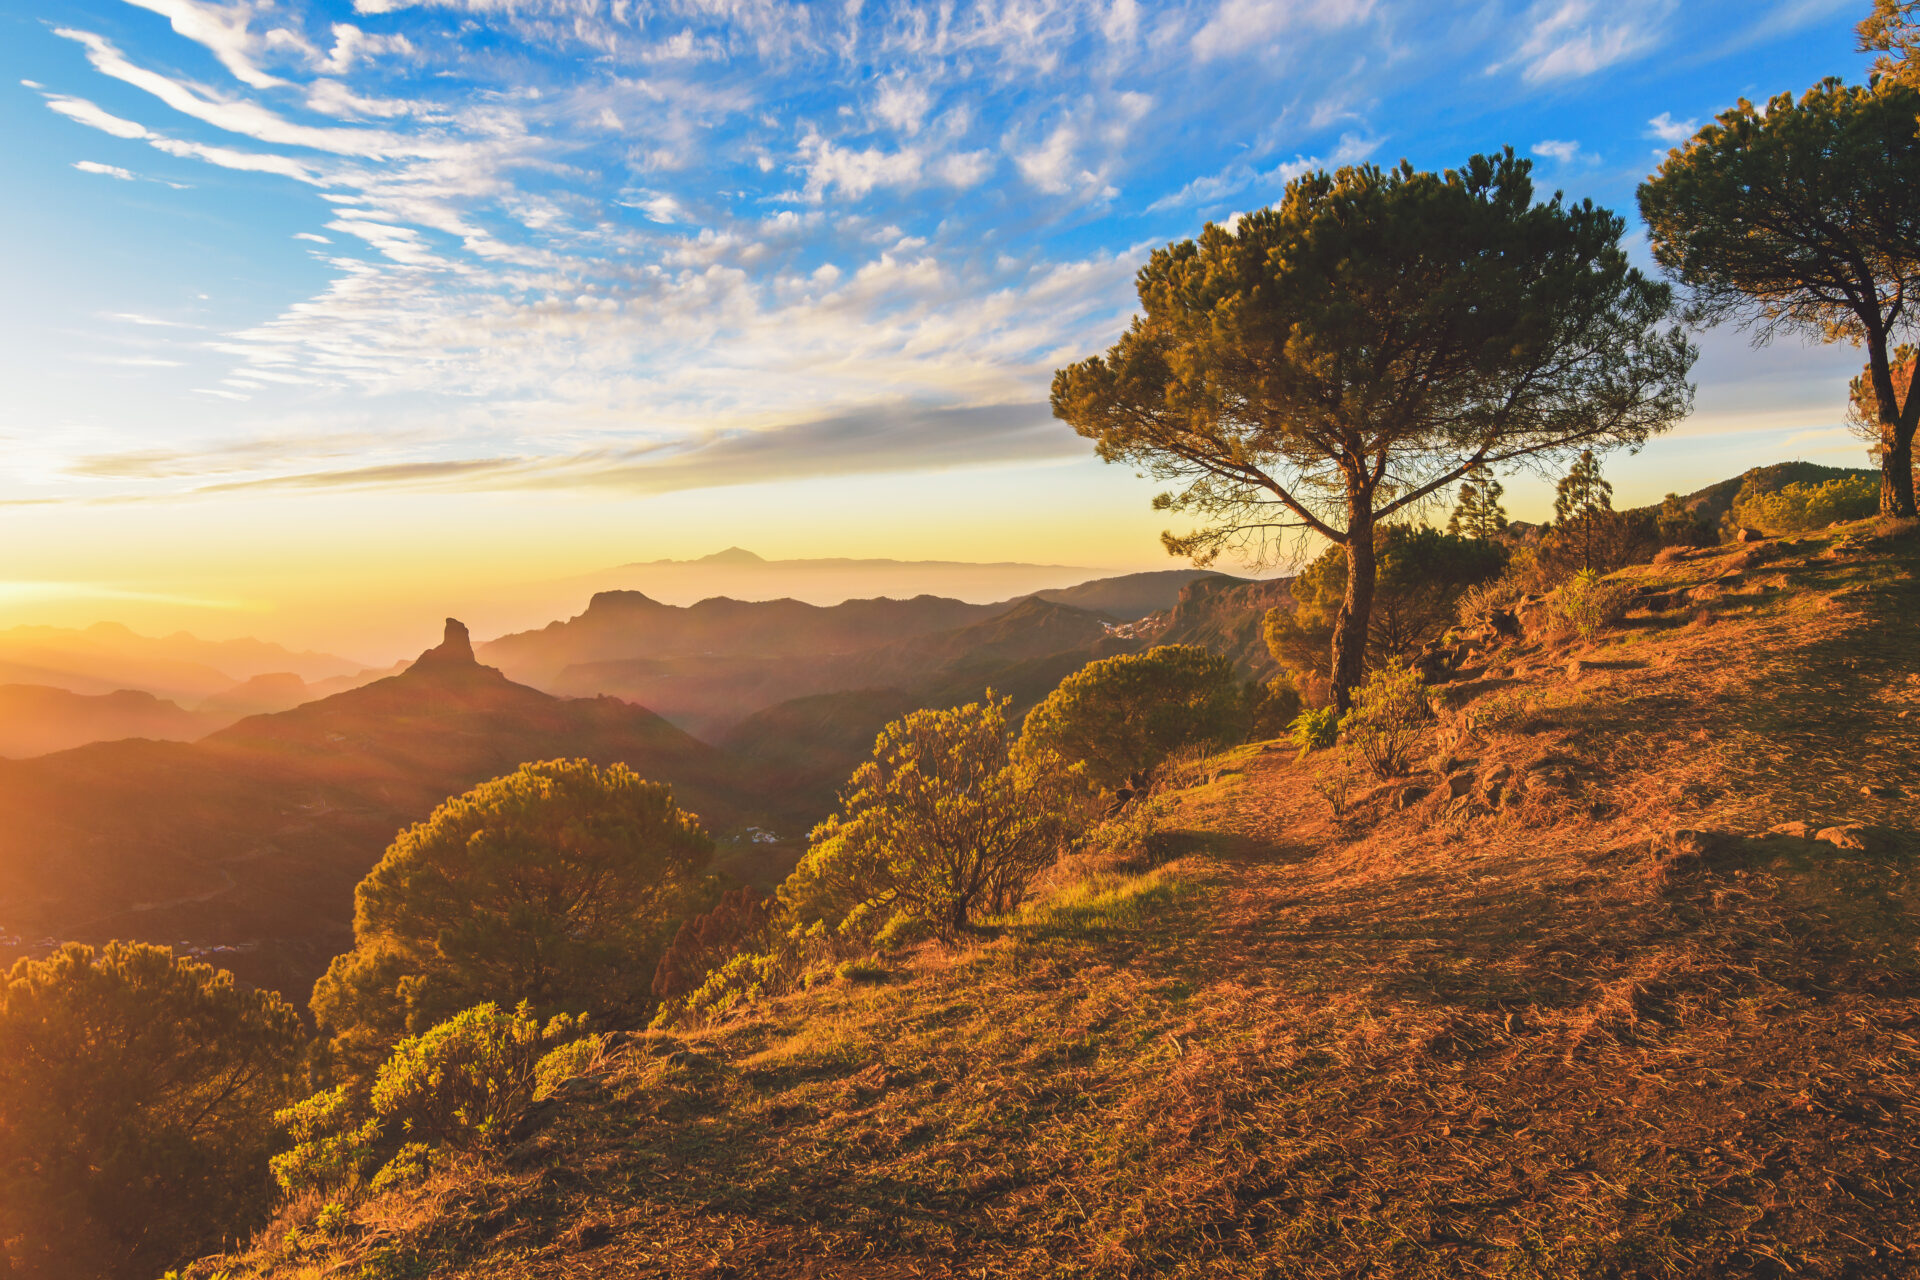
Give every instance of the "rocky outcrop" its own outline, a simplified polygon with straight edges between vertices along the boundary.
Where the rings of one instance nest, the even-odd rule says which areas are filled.
[[[416,661],[412,670],[478,666],[467,627],[456,619],[446,618],[442,643],[424,651]]]

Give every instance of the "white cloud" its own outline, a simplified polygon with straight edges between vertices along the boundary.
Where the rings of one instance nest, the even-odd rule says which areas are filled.
[[[1523,77],[1529,84],[1584,77],[1653,48],[1662,37],[1664,20],[1672,6],[1672,0],[1543,0],[1532,7],[1522,21],[1528,33],[1511,58],[1493,67],[1496,71],[1515,64],[1523,66]]]
[[[416,51],[413,45],[404,34],[370,34],[350,23],[334,23],[330,29],[335,42],[327,56],[316,63],[317,69],[331,76],[342,76],[352,71],[359,62],[391,54],[410,55]]]
[[[294,239],[321,244],[333,244],[332,240],[324,235],[308,232],[300,232],[293,235]]]
[[[1663,112],[1648,121],[1648,136],[1672,146],[1677,146],[1691,138],[1700,128],[1698,119],[1675,120],[1669,112]]]
[[[1224,0],[1191,40],[1194,54],[1202,60],[1258,54],[1281,37],[1303,35],[1312,30],[1341,27],[1366,20],[1374,8],[1373,0]]]
[[[259,60],[272,44],[287,45],[305,43],[285,28],[275,28],[272,35],[253,33],[253,22],[274,7],[270,0],[259,3],[241,0],[222,5],[189,0],[126,0],[130,3],[168,18],[174,32],[207,48],[232,75],[243,83],[258,90],[282,85],[287,82],[262,70]]]
[[[621,202],[642,212],[652,221],[659,224],[670,224],[686,221],[685,211],[671,194],[652,191],[634,192],[632,198]]]
[[[1084,164],[1079,156],[1082,140],[1079,129],[1073,123],[1063,122],[1056,126],[1040,144],[1015,151],[1013,158],[1018,171],[1027,182],[1042,192],[1059,195],[1073,193],[1095,200],[1111,199],[1118,194],[1118,189],[1107,181],[1104,174]]]
[[[1581,155],[1581,145],[1578,141],[1558,140],[1543,140],[1532,145],[1530,151],[1534,156],[1551,159],[1561,164],[1570,164]]]
[[[932,105],[931,95],[924,85],[904,78],[896,78],[882,84],[875,99],[874,114],[889,127],[901,133],[911,136],[918,133]]]
[[[64,95],[48,94],[45,99],[51,109],[79,123],[117,137],[129,139],[146,139],[152,136],[145,126],[111,114],[90,101]]]
[[[85,173],[107,176],[126,181],[134,181],[135,175],[127,169],[117,166],[91,161],[79,161],[72,164],[75,169]]]

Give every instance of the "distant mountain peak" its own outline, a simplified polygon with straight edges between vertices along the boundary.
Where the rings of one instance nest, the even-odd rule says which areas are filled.
[[[734,546],[698,559],[692,563],[711,565],[764,565],[768,563],[764,558],[748,550]]]
[[[434,667],[470,667],[478,665],[470,641],[468,628],[457,619],[447,618],[441,644],[422,653],[412,669],[416,671]]]

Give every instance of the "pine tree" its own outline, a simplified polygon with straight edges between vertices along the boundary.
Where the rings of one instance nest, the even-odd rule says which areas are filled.
[[[1592,569],[1592,541],[1595,522],[1602,513],[1611,511],[1612,485],[1602,477],[1600,463],[1592,449],[1583,451],[1568,473],[1558,484],[1554,507],[1555,523],[1564,533],[1579,527],[1582,541],[1583,569]]]
[[[1504,491],[1488,467],[1481,465],[1468,472],[1460,487],[1458,502],[1450,518],[1446,533],[1481,540],[1490,540],[1508,527],[1509,521],[1501,502]]]

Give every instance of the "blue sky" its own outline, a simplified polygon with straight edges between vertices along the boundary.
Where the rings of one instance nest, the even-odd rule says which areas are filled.
[[[412,537],[434,555],[392,562],[457,575],[520,545],[519,575],[748,543],[768,554],[943,555],[1129,566],[1159,562],[1144,485],[1096,462],[1043,405],[1052,368],[1110,344],[1131,311],[1131,276],[1150,248],[1272,199],[1301,168],[1363,160],[1441,167],[1506,143],[1537,159],[1539,183],[1631,213],[1633,189],[1671,143],[1730,102],[1864,70],[1851,38],[1864,2],[1249,0],[1197,3],[784,4],[771,0],[0,1],[0,147],[11,197],[1,208],[2,535],[27,551],[21,578],[271,601],[259,575],[370,555]],[[1614,471],[1622,497],[1643,500],[1789,455],[1858,463],[1861,449],[1838,426],[1852,352],[1781,346],[1756,354],[1737,333],[1706,337],[1695,420]]]

